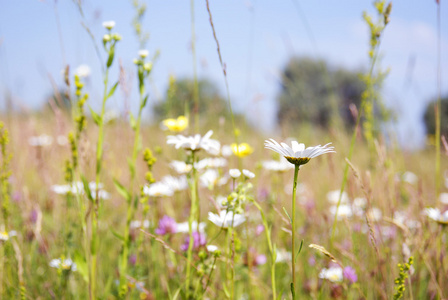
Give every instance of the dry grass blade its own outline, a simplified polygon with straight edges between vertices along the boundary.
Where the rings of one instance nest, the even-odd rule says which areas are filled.
[[[342,269],[343,267],[342,263],[337,260],[334,255],[333,255],[327,250],[322,246],[315,244],[310,244],[309,247],[314,249],[320,252],[329,258],[334,262],[338,264]]]

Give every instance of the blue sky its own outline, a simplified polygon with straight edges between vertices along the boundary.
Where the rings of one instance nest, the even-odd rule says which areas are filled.
[[[211,0],[210,4],[223,57],[226,64],[232,102],[236,110],[245,112],[253,123],[261,120],[265,129],[272,129],[275,121],[275,98],[279,92],[279,80],[281,71],[291,56],[296,55],[324,58],[332,64],[356,70],[367,68],[368,30],[362,19],[362,12],[366,10],[373,14],[371,1],[352,0],[340,1],[301,1],[291,0],[271,1]],[[101,69],[92,42],[81,24],[82,18],[73,1],[52,1],[25,0],[23,1],[0,1],[0,102],[3,106],[6,89],[12,93],[16,107],[39,108],[52,89],[50,76],[59,86],[63,85],[61,71],[67,63],[73,70],[82,63],[91,66],[92,74],[87,87],[92,95],[91,102],[94,107],[99,105],[102,90]],[[421,119],[426,102],[436,95],[437,48],[436,1],[394,1],[390,25],[386,29],[381,48],[383,54],[381,64],[383,68],[391,68],[384,86],[384,101],[398,113],[399,120],[395,126],[400,143],[416,146],[424,142],[424,132]],[[160,57],[154,67],[151,101],[159,101],[165,92],[170,73],[179,78],[192,75],[190,1],[160,1],[147,1],[148,10],[144,20],[144,29],[151,34],[146,48],[151,52],[160,51]],[[118,78],[118,58],[129,73],[134,73],[133,59],[139,48],[131,23],[135,13],[130,0],[83,1],[84,19],[99,43],[104,32],[101,22],[114,19],[117,25],[114,31],[122,34],[123,40],[117,46],[117,59],[114,64],[111,78]],[[224,92],[224,83],[204,1],[195,0],[196,45],[199,77],[210,77]],[[447,95],[448,87],[444,75],[448,73],[448,33],[446,24],[448,9],[442,7],[441,21],[442,71],[442,91]],[[108,105],[110,109],[124,110],[123,93],[117,93]],[[137,96],[135,88],[129,100],[136,102]],[[297,10],[295,3],[299,3],[301,10]],[[57,20],[55,11],[57,11],[60,27]],[[135,78],[130,83],[136,85]]]

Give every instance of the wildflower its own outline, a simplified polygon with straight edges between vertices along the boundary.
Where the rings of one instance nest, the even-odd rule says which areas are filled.
[[[240,177],[241,175],[241,171],[238,169],[230,169],[229,171],[229,175],[233,178],[235,179]]]
[[[231,211],[228,212],[223,210],[219,214],[219,215],[209,212],[208,217],[209,220],[213,223],[219,227],[225,228],[232,227],[232,223],[234,228],[245,222],[245,218],[244,215],[240,214],[235,214]]]
[[[103,37],[103,42],[107,42],[111,41],[111,35],[109,34],[105,34]]]
[[[232,155],[232,147],[229,145],[223,145],[221,149],[221,155],[225,157],[230,157],[228,156]]]
[[[343,270],[338,265],[337,267],[323,268],[319,274],[319,278],[326,279],[334,283],[338,283],[342,282],[343,278]]]
[[[349,202],[349,198],[347,193],[346,192],[342,192],[342,196],[339,195],[341,195],[340,190],[335,190],[327,193],[327,200],[332,204],[337,204],[339,200],[340,197],[341,199],[341,204],[345,204]]]
[[[179,176],[181,177],[176,177],[168,175],[162,178],[161,181],[163,183],[167,186],[174,192],[176,192],[184,190],[188,188],[188,184],[187,179],[185,175]]]
[[[213,189],[215,185],[221,186],[227,183],[228,179],[228,177],[220,177],[219,173],[217,170],[213,169],[209,169],[203,173],[199,178],[201,185],[210,189],[210,190]]]
[[[262,226],[261,224],[257,226],[255,232],[256,236],[258,236],[263,232],[264,232],[265,229],[263,225]]]
[[[417,175],[409,171],[407,171],[402,174],[401,179],[404,182],[406,182],[410,184],[415,184],[418,180],[418,179]]]
[[[1,231],[0,234],[0,240],[3,241],[8,241],[9,239],[9,235],[7,231]]]
[[[65,259],[61,258],[56,258],[58,259],[52,259],[49,264],[52,267],[61,270],[65,270],[76,271],[77,269],[76,264],[69,258]]]
[[[424,213],[431,219],[439,223],[444,224],[448,224],[448,210],[446,211],[442,214],[438,208],[425,208]]]
[[[283,262],[287,262],[291,260],[291,252],[288,251],[284,249],[278,249],[277,252],[276,263]]]
[[[146,58],[149,54],[149,51],[144,49],[138,51],[138,55],[142,58]]]
[[[250,145],[246,143],[242,143],[237,145],[236,143],[232,143],[231,146],[232,150],[234,154],[235,155],[239,157],[244,157],[249,155],[253,153],[254,150],[253,149]]]
[[[139,220],[135,220],[130,222],[130,228],[133,229],[145,228],[146,229],[150,227],[151,223],[149,220],[143,220],[143,222],[142,222]]]
[[[177,173],[181,174],[185,174],[189,173],[192,169],[192,165],[190,164],[186,164],[185,162],[181,161],[174,160],[169,164],[171,168],[175,170]]]
[[[350,206],[348,205],[342,204],[339,206],[337,219],[339,220],[347,218],[350,218],[353,214],[353,212]],[[336,214],[337,206],[331,206],[330,208],[330,212],[333,216],[334,215]]]
[[[289,163],[288,162],[284,157],[283,158],[282,156],[280,161],[272,160],[266,161],[262,161],[262,167],[267,170],[272,171],[280,172],[284,172],[294,168],[294,166]]]
[[[91,74],[91,70],[89,66],[85,64],[80,64],[75,70],[75,75],[76,75],[80,78],[84,78],[89,76]]]
[[[440,193],[439,197],[439,201],[443,204],[448,205],[448,193]]]
[[[116,24],[115,21],[106,21],[102,23],[102,26],[107,29],[110,30],[114,28]]]
[[[242,172],[245,177],[249,179],[253,179],[255,176],[255,174],[250,171],[246,169],[242,169],[244,170]]]
[[[58,135],[56,140],[58,145],[60,146],[64,146],[68,144],[69,141],[68,140],[66,136],[62,135]]]
[[[205,158],[194,164],[194,165],[197,170],[201,170],[207,168],[221,168],[226,166],[227,164],[227,160],[224,158]]]
[[[214,245],[207,245],[206,247],[208,252],[211,252],[212,253],[218,250],[218,247]]]
[[[356,272],[352,267],[348,266],[343,269],[343,277],[347,279],[351,284],[356,283],[358,278],[357,277]]]
[[[149,186],[144,186],[143,191],[143,193],[149,196],[154,197],[168,197],[173,196],[174,192],[172,188],[163,182],[157,182],[155,183],[154,183]]]
[[[196,151],[203,149],[207,152],[211,153],[211,154],[215,153],[219,153],[220,147],[220,143],[216,140],[210,139],[210,136],[214,133],[211,129],[202,137],[198,133],[194,136],[190,136],[186,137],[182,135],[170,136],[167,137],[167,144],[174,144],[176,149],[183,148],[187,150]]]
[[[376,222],[380,221],[382,218],[382,213],[380,209],[373,207],[375,208],[371,208],[367,213],[368,216],[371,221]]]
[[[312,147],[305,148],[305,144],[301,143],[300,144],[296,141],[292,141],[291,147],[284,143],[278,144],[275,140],[271,139],[265,141],[265,148],[272,150],[280,154],[286,158],[290,163],[299,166],[308,163],[311,159],[326,153],[334,153],[334,147],[330,146],[331,142],[323,146],[320,145]]]
[[[196,249],[202,246],[205,246],[206,244],[206,238],[205,234],[197,232],[194,232],[192,233],[193,237],[193,249]],[[181,247],[182,252],[183,251],[187,251],[189,247],[190,236],[187,236],[184,243]]]
[[[38,146],[42,147],[49,146],[51,145],[53,141],[53,137],[43,134],[44,135],[30,137],[28,140],[29,145],[31,146],[38,147]]]
[[[162,127],[163,129],[167,129],[173,132],[181,132],[187,128],[189,123],[187,118],[184,116],[180,116],[176,119],[172,119],[172,118],[163,120],[162,123]]]
[[[184,222],[182,223],[177,223],[176,226],[176,232],[179,233],[188,233],[189,231],[189,224],[188,222]],[[204,222],[199,223],[199,227],[197,221],[193,221],[192,224],[192,231],[197,231],[201,233],[205,233],[205,229],[206,225]]]
[[[176,233],[177,228],[177,224],[174,219],[166,215],[159,220],[159,225],[157,229],[155,229],[155,233],[159,235],[164,235],[169,234]]]

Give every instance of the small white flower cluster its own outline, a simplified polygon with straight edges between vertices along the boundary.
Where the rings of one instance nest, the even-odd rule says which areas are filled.
[[[279,161],[275,160],[263,161],[261,162],[263,168],[269,171],[281,172],[285,172],[289,170],[294,169],[294,165],[290,163],[283,157],[281,157],[281,159]]]
[[[425,208],[424,213],[427,217],[437,222],[442,223],[448,223],[448,210],[446,211],[442,214],[440,210],[437,208]]]
[[[231,211],[227,211],[223,210],[218,214],[220,215],[209,212],[208,217],[209,220],[216,225],[221,228],[237,227],[238,226],[245,222],[245,216],[241,214],[235,214]]]
[[[243,169],[242,172],[238,169],[231,169],[229,170],[229,174],[232,178],[236,179],[240,177],[243,174],[245,178],[249,179],[253,179],[255,176],[255,174],[250,171],[246,169]]]
[[[50,266],[59,270],[65,270],[76,271],[77,269],[76,265],[70,258],[64,259],[58,258],[56,259],[52,259],[49,264]]]
[[[142,221],[138,220],[134,220],[130,222],[130,228],[133,229],[141,229],[139,228],[148,229],[150,227],[151,223],[149,220],[144,220]]]
[[[82,182],[78,181],[79,182],[76,182],[71,185],[53,185],[51,186],[51,190],[57,194],[65,195],[69,193],[82,195],[84,195],[84,185]],[[98,197],[103,200],[106,200],[110,198],[110,196],[108,192],[103,189],[103,184],[99,182],[98,187]],[[96,196],[97,190],[97,186],[95,182],[90,182],[89,184],[89,188],[91,192],[93,198],[97,197]]]
[[[319,278],[328,280],[334,283],[339,283],[343,281],[343,270],[341,267],[337,266],[333,267],[327,268],[323,268],[319,274]]]
[[[188,184],[186,176],[184,175],[177,177],[172,176],[168,175],[162,178],[159,182],[156,182],[148,186],[144,186],[143,193],[151,197],[168,197],[173,196],[177,192],[182,191],[188,188]]]
[[[179,135],[173,136],[171,135],[167,137],[167,144],[174,145],[176,149],[182,148],[186,150],[197,151],[202,149],[209,153],[213,155],[218,155],[220,152],[220,145],[219,141],[210,138],[214,131],[210,130],[203,137],[199,134],[192,136],[187,137],[183,135]]]
[[[34,136],[29,138],[28,141],[29,145],[35,147],[44,147],[52,145],[53,141],[53,137],[43,134],[44,135]]]

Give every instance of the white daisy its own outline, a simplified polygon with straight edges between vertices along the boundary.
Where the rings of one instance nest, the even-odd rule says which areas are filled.
[[[209,220],[213,223],[219,227],[226,228],[231,227],[233,221],[233,227],[236,227],[245,222],[245,218],[244,215],[240,214],[235,214],[231,211],[227,212],[225,210],[221,211],[219,215],[209,212],[208,217]]]
[[[192,224],[192,231],[195,232],[199,231],[201,233],[205,233],[205,231],[206,223],[202,222],[199,223],[199,228],[197,221],[193,221]],[[181,223],[177,223],[176,228],[176,233],[188,233],[189,231],[189,226],[188,222],[185,222]]]
[[[114,28],[116,24],[115,21],[106,21],[102,23],[102,26],[107,29],[110,30]]]
[[[53,141],[53,137],[43,134],[44,135],[30,137],[28,140],[29,145],[34,147],[38,147],[38,146],[42,147],[49,146],[51,145]]]
[[[201,185],[210,189],[214,189],[212,188],[218,183],[219,177],[219,173],[217,170],[213,169],[209,169],[203,173],[199,178]]]
[[[220,149],[220,143],[216,140],[210,139],[210,137],[214,132],[211,130],[201,137],[201,135],[197,134],[193,136],[188,136],[188,137],[181,135],[171,136],[171,135],[167,137],[167,144],[175,145],[175,149],[183,148],[187,150],[196,151],[203,149],[207,152],[213,154],[219,153]]]
[[[192,165],[190,164],[184,163],[186,162],[174,160],[169,164],[171,168],[175,170],[177,173],[181,174],[185,174],[189,173],[192,169]]]
[[[88,77],[91,73],[91,71],[90,67],[86,64],[80,64],[75,70],[75,75],[76,75],[81,78],[83,78]]]
[[[230,169],[229,171],[229,175],[233,178],[235,179],[240,177],[241,175],[241,171],[238,169]]]
[[[446,211],[442,214],[438,208],[425,208],[424,213],[425,214],[431,219],[437,222],[442,223],[448,223],[448,210]]]
[[[144,186],[143,191],[143,193],[149,196],[154,197],[166,197],[173,196],[174,192],[171,187],[170,187],[166,184],[162,182],[157,182],[155,183],[154,183],[149,186]]]
[[[343,192],[341,196],[340,191],[341,190],[335,190],[328,192],[326,196],[327,196],[327,200],[332,204],[337,204],[339,200],[340,197],[341,199],[341,204],[346,204],[349,202],[349,198],[347,193],[345,192]]]
[[[211,252],[212,253],[216,251],[217,249],[218,251],[218,247],[214,245],[207,245],[206,247],[208,252]]]
[[[343,281],[343,272],[342,268],[338,267],[331,267],[329,268],[323,268],[319,274],[319,278],[326,279],[334,283],[338,283]]]
[[[340,220],[347,218],[350,218],[353,214],[352,208],[348,205],[344,204],[342,204],[339,206],[337,219]],[[330,208],[330,212],[333,216],[334,215],[336,214],[337,206],[331,206]]]
[[[206,158],[199,161],[194,164],[196,169],[199,170],[201,170],[207,168],[221,168],[227,166],[227,160],[224,158]]]
[[[76,264],[69,258],[63,260],[59,258],[57,259],[52,259],[49,264],[52,267],[58,269],[76,271],[77,269]]]
[[[443,204],[444,204],[448,205],[448,193],[440,193],[439,197],[439,201]]]
[[[138,51],[138,55],[142,58],[146,58],[149,54],[149,51],[144,49]]]
[[[243,171],[242,171],[244,176],[249,179],[253,179],[255,176],[255,174],[248,170],[247,169],[243,169]]]
[[[266,161],[262,161],[262,167],[265,169],[270,171],[283,172],[287,171],[291,169],[294,169],[294,166],[289,163],[283,156],[280,161],[272,160]]]
[[[188,187],[187,177],[185,175],[179,176],[181,177],[176,177],[168,175],[169,176],[165,176],[161,179],[161,183],[162,182],[165,184],[175,192],[181,191],[187,189]]]
[[[403,173],[401,177],[402,181],[406,182],[410,184],[415,184],[418,180],[418,176],[415,174],[409,171],[407,171]]]
[[[302,165],[307,163],[313,158],[322,155],[322,154],[335,152],[334,147],[330,146],[331,142],[323,146],[320,145],[312,147],[305,148],[305,144],[301,143],[300,144],[296,141],[292,141],[290,146],[284,143],[278,144],[275,140],[271,139],[269,140],[265,140],[265,148],[272,150],[280,154],[286,158],[289,162],[295,165]]]

